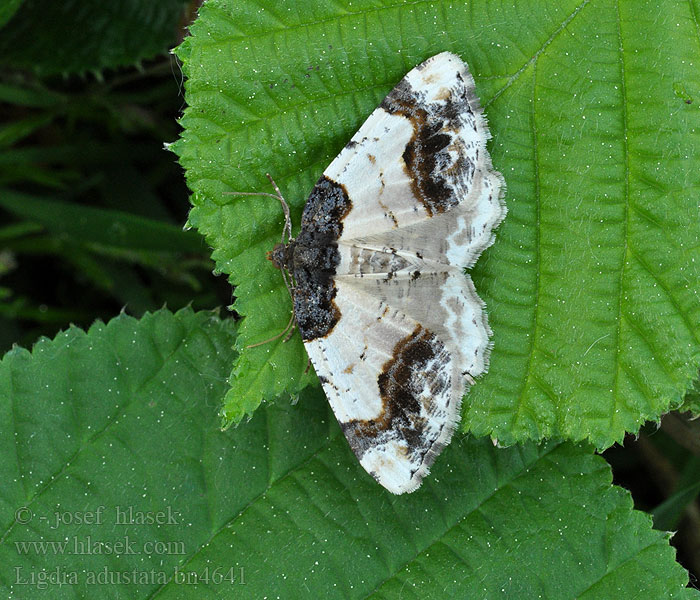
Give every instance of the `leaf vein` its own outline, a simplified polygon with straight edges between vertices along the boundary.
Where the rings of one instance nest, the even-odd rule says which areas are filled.
[[[425,548],[416,551],[411,559],[406,560],[401,568],[397,568],[395,573],[388,576],[375,587],[366,597],[369,597],[376,593],[385,583],[394,578],[410,564],[414,562],[420,554],[424,553],[438,544],[444,544],[444,538],[463,524],[464,521],[472,515],[482,510],[483,506],[500,492],[511,486],[522,477],[528,475],[530,467],[536,462],[543,460],[559,448],[561,445],[554,445],[535,457],[533,463],[528,463],[523,465],[521,470],[514,472],[509,480],[502,482],[486,496],[474,507],[461,516],[456,519],[455,523],[447,527],[434,542],[427,544]]]
[[[539,152],[537,140],[536,105],[537,62],[533,63],[533,79],[531,109],[532,131],[533,144],[532,145],[534,176],[535,218],[534,230],[535,236],[535,248],[534,269],[535,281],[534,286],[532,334],[529,338],[528,358],[522,383],[517,398],[517,409],[513,419],[514,426],[519,422],[524,404],[524,395],[532,373],[532,361],[538,334],[539,314],[541,251],[540,219],[541,215],[541,195],[539,161]]]
[[[635,560],[644,552],[658,545],[658,539],[653,542],[641,548],[638,548],[635,554],[627,558],[623,561],[617,564],[611,569],[606,570],[606,573],[601,576],[597,581],[593,582],[586,588],[577,592],[575,596],[576,598],[580,598],[597,585],[628,563]]]
[[[623,311],[622,316],[627,325],[636,333],[641,341],[643,341],[652,354],[658,356],[655,345],[652,342],[636,323],[632,316]],[[674,380],[672,373],[667,369],[665,363],[662,361],[654,361],[655,363],[660,365],[666,377],[670,380]]]
[[[621,339],[621,328],[625,282],[625,266],[627,262],[629,239],[628,241],[629,232],[630,174],[628,133],[629,129],[627,112],[628,108],[627,88],[620,5],[619,0],[616,1],[616,8],[619,58],[620,66],[620,88],[623,134],[622,139],[625,158],[624,167],[625,171],[624,184],[624,230],[622,236],[624,245],[620,262],[620,275],[618,281],[618,310],[615,343],[615,363],[618,368],[613,369],[613,376],[612,393],[609,416],[609,422],[612,429],[618,406],[618,377],[622,344]]]
[[[267,487],[248,502],[230,519],[214,532],[203,542],[199,546],[181,566],[179,570],[183,571],[188,564],[211,544],[212,540],[223,531],[231,527],[231,525],[270,491],[271,487]],[[335,438],[327,438],[322,445],[305,460],[294,467],[291,468],[275,482],[276,486],[303,468],[319,455],[320,453],[328,448]],[[151,594],[148,596],[148,600],[156,597],[171,583],[174,575],[173,575]]]
[[[629,248],[629,253],[659,285],[676,312],[682,319],[686,329],[695,341],[700,343],[700,339],[692,323],[690,322],[686,311],[682,310],[668,285],[653,271],[651,267],[640,255],[635,252],[633,248]]]
[[[693,2],[693,0],[688,0],[688,2],[691,14],[692,19],[695,25],[696,31],[698,38],[699,40],[700,38],[700,23],[698,20],[697,16]]]
[[[507,82],[483,105],[484,110],[488,107],[510,87],[515,83],[515,82],[529,66],[537,61],[539,57],[546,49],[581,11],[591,0],[584,0],[560,25],[533,55],[530,59],[513,74],[509,78]]]

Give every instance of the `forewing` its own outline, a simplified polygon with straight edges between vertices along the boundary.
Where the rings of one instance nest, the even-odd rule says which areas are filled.
[[[350,141],[324,172],[324,177],[342,185],[356,208],[345,217],[340,241],[360,245],[388,244],[392,247],[414,248],[417,227],[423,230],[421,234],[433,239],[442,235],[440,245],[425,245],[426,257],[460,266],[469,266],[492,240],[492,231],[505,215],[502,176],[493,170],[486,146],[490,134],[475,91],[474,81],[465,63],[456,55],[444,52],[429,59],[408,73],[369,117]],[[450,236],[444,236],[446,225],[450,225]]]

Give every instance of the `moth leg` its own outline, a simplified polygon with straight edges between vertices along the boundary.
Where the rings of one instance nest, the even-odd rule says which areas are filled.
[[[294,313],[292,312],[289,322],[281,332],[272,337],[257,343],[248,345],[247,344],[246,349],[257,347],[273,341],[281,337],[286,335],[287,336],[283,339],[283,343],[288,341],[291,337],[296,327],[296,322]]]

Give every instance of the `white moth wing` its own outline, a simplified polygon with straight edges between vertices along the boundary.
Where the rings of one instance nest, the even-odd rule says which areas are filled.
[[[482,251],[493,242],[493,230],[505,216],[503,198],[503,177],[493,170],[486,143],[490,135],[475,89],[473,78],[462,60],[452,53],[444,52],[429,59],[409,72],[364,123],[346,146],[324,171],[326,177],[343,185],[354,206],[359,207],[345,217],[340,241],[374,247],[378,241],[389,243],[392,248],[411,248],[420,252],[420,236],[431,242],[424,247],[426,257],[463,267],[471,265]]]
[[[275,263],[293,273],[295,316],[309,355],[345,435],[363,467],[393,494],[416,490],[443,446],[448,443],[459,418],[460,403],[468,385],[487,368],[490,332],[482,302],[462,269],[472,264],[493,239],[493,230],[505,215],[502,176],[493,170],[486,146],[489,135],[468,69],[456,55],[442,52],[410,71],[371,115],[321,177],[307,201],[298,238],[272,256]]]

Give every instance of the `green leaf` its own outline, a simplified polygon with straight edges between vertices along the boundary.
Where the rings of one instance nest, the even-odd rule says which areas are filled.
[[[307,390],[298,406],[266,403],[246,426],[224,432],[217,429],[213,408],[224,391],[236,326],[209,313],[159,311],[138,321],[125,315],[84,332],[76,328],[38,342],[30,352],[16,347],[0,361],[0,556],[0,588],[6,597],[34,597],[40,591],[53,598],[259,598],[263,597],[302,598],[602,598],[627,597],[650,598],[698,598],[697,591],[685,589],[689,576],[676,562],[666,534],[652,530],[649,516],[633,510],[628,492],[612,486],[609,466],[587,448],[564,443],[499,449],[486,440],[458,439],[439,458],[431,478],[414,494],[396,497],[379,487],[357,463],[319,390]],[[76,582],[60,586],[40,577],[57,572]]]
[[[22,85],[15,85],[4,83],[0,83],[0,101],[21,106],[46,108],[50,108],[59,105],[64,105],[67,99],[63,94],[41,87],[38,82],[33,82],[34,86]]]
[[[700,493],[700,457],[692,456],[683,468],[681,475],[675,487],[674,493],[652,511],[655,529],[670,531],[676,529],[687,506],[697,498]]]
[[[41,226],[35,223],[24,221],[0,227],[0,242],[5,243],[14,239],[41,232]]]
[[[183,231],[179,228],[172,225],[123,212],[58,201],[54,199],[28,195],[3,188],[0,192],[0,206],[20,217],[40,223],[53,233],[67,236],[74,241],[136,251],[190,252],[201,253],[203,248],[201,238],[192,232]]]
[[[8,11],[17,10],[2,29],[0,37],[0,64],[30,69],[42,75],[75,73],[130,65],[164,52],[176,41],[179,26],[185,14],[186,0],[162,0],[158,2],[143,2],[139,0],[124,0],[115,3],[92,0],[25,0],[18,9],[15,0],[11,3],[15,6],[0,10],[0,26],[9,16]]]
[[[46,113],[44,114],[39,114],[16,120],[8,124],[0,125],[0,149],[4,149],[20,140],[27,137],[52,121],[53,115]]]
[[[689,411],[694,415],[700,415],[700,380],[696,379],[688,391],[681,406],[678,410],[681,412]]]
[[[274,199],[225,195],[230,191],[270,191],[263,174],[270,171],[290,203],[295,225],[314,181],[388,91],[411,67],[443,49],[458,52],[469,64],[491,125],[493,161],[506,178],[509,215],[497,233],[496,244],[476,263],[471,275],[488,308],[495,344],[489,373],[472,388],[465,404],[463,428],[508,444],[521,440],[561,437],[606,447],[678,404],[696,374],[700,357],[700,303],[696,292],[700,274],[700,226],[697,197],[700,186],[700,110],[676,93],[679,81],[688,97],[699,98],[700,81],[695,2],[619,0],[554,0],[500,4],[438,1],[419,5],[391,0],[305,4],[302,11],[293,0],[262,8],[258,2],[209,0],[178,51],[187,79],[183,137],[174,146],[193,192],[190,222],[206,236],[218,266],[236,287],[236,310],[244,317],[238,344],[240,355],[222,413],[227,422],[236,421],[282,390],[297,394],[309,381],[300,339],[245,349],[281,331],[289,318],[290,302],[280,276],[264,257],[282,234],[282,214]]]
[[[22,4],[23,0],[6,0],[0,7],[0,26],[4,25],[15,13],[21,4]]]

